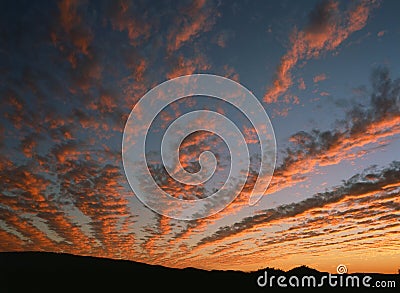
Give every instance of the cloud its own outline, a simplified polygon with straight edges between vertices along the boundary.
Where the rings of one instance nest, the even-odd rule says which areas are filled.
[[[343,12],[339,10],[339,6],[337,2],[333,1],[325,1],[318,4],[310,14],[309,19],[309,24],[302,30],[294,29],[290,37],[290,46],[286,53],[282,58],[275,74],[275,78],[272,85],[267,91],[264,96],[264,102],[269,103],[277,103],[279,97],[285,94],[293,84],[292,71],[300,61],[318,57],[325,52],[334,50],[353,33],[361,29],[366,25],[369,15],[375,4],[375,1],[360,1],[355,5]]]
[[[85,25],[84,21],[81,16],[79,10],[81,3],[77,0],[63,0],[59,2],[59,10],[60,14],[59,19],[61,28],[63,29],[63,33],[60,33],[58,37],[54,32],[53,35],[53,43],[58,43],[59,39],[67,38],[65,40],[69,40],[77,51],[70,52],[69,59],[73,67],[75,67],[77,62],[77,54],[90,55],[89,47],[92,41],[93,37],[91,30],[89,26]]]
[[[255,129],[256,128],[248,127],[244,126],[243,134],[247,144],[255,144],[259,143],[259,141],[257,133]]]
[[[239,75],[235,70],[234,68],[228,65],[224,65],[223,68],[223,76],[227,78],[231,79],[237,82],[239,82]]]
[[[103,72],[103,68],[100,61],[98,56],[96,54],[92,53],[91,57],[86,58],[82,59],[79,63],[75,64],[69,73],[71,81],[69,90],[74,94],[79,93],[80,90],[85,94],[89,94],[90,89],[94,87],[99,85],[102,78]]]
[[[386,34],[386,30],[381,30],[383,31],[379,31],[377,34],[378,37],[382,37]]]
[[[330,93],[328,92],[323,91],[319,93],[321,95],[319,96],[327,97],[325,96],[330,96]]]
[[[321,167],[338,164],[343,161],[352,160],[366,155],[368,149],[400,134],[400,108],[396,106],[399,102],[399,92],[400,80],[391,80],[389,72],[386,68],[376,68],[372,74],[372,91],[369,103],[362,109],[357,105],[347,111],[346,121],[337,121],[336,125],[342,125],[344,127],[326,131],[315,129],[311,132],[301,131],[292,135],[289,140],[291,144],[284,152],[282,162],[276,168],[266,195],[275,193],[305,181]],[[237,213],[248,206],[247,194],[251,189],[258,174],[255,170],[250,175],[242,192],[230,205],[220,212],[207,218],[191,222],[182,233],[177,234],[171,242],[175,244],[183,242],[187,239],[209,228],[219,220]],[[267,220],[271,215],[266,211],[262,219]],[[235,224],[231,229],[235,232],[238,226]]]
[[[312,35],[317,35],[326,33],[330,28],[335,20],[335,16],[338,12],[338,7],[339,3],[332,1],[320,1],[309,14],[309,22],[306,28],[307,32]]]
[[[389,72],[386,68],[376,68],[372,74],[372,93],[368,104],[364,107],[357,105],[347,110],[346,115],[346,119],[342,121],[336,121],[335,125],[343,125],[333,130],[323,131],[315,129],[310,132],[301,131],[292,135],[289,139],[291,144],[284,153],[283,157],[282,164],[276,168],[269,192],[280,190],[292,184],[305,180],[307,174],[313,173],[318,166],[325,166],[337,164],[344,160],[351,160],[357,157],[364,155],[367,147],[379,143],[383,140],[393,137],[400,132],[398,125],[400,117],[400,113],[398,105],[399,101],[399,93],[400,81],[391,79]],[[364,151],[359,149],[364,147]]]
[[[206,57],[202,54],[197,54],[192,58],[186,58],[181,55],[176,58],[170,57],[169,62],[171,65],[170,69],[165,76],[169,79],[185,75],[189,75],[199,71],[204,71],[208,70],[211,66],[207,61]]]
[[[27,238],[19,232],[11,228],[6,222],[1,219],[0,220],[0,236],[1,234],[0,243],[0,247],[4,249],[6,251],[11,251],[14,249],[19,250],[23,250],[24,241],[28,239]]]
[[[298,81],[298,88],[301,90],[305,90],[306,88],[306,86],[303,78],[299,78]]]
[[[6,192],[2,194],[1,204],[2,218],[6,225],[2,225],[1,229],[9,234],[17,236],[20,240],[16,246],[8,245],[9,250],[14,250],[19,248],[30,249],[38,249],[39,247],[52,251],[57,250],[56,247],[62,248],[67,243],[62,239],[67,239],[70,244],[78,245],[80,241],[85,241],[88,245],[92,242],[80,232],[79,228],[74,226],[68,221],[60,210],[59,205],[48,196],[52,185],[52,181],[39,173],[30,166],[20,166],[8,165],[1,168],[0,177],[4,185]]]
[[[122,130],[124,116],[121,112],[121,103],[117,103],[117,93],[104,87],[98,88],[98,95],[74,95],[64,89],[70,85],[68,77],[64,80],[66,87],[57,86],[59,76],[67,76],[64,66],[55,74],[47,76],[52,66],[34,70],[38,64],[32,60],[30,69],[24,71],[23,80],[16,80],[7,75],[7,86],[1,91],[5,98],[1,101],[2,122],[5,126],[3,152],[0,165],[0,179],[4,188],[0,199],[1,219],[4,223],[0,227],[0,233],[5,235],[0,243],[1,251],[28,250],[62,251],[78,254],[89,254],[117,257],[119,252],[111,253],[109,248],[115,246],[118,241],[124,241],[119,246],[131,258],[135,253],[132,249],[134,238],[132,227],[135,221],[118,181],[122,181],[120,165],[111,166],[120,160],[119,153],[114,152],[115,144],[108,140],[114,129]],[[67,102],[57,103],[67,95]]]
[[[231,30],[222,30],[213,38],[213,42],[215,42],[219,47],[224,48],[227,46],[227,42],[233,38],[235,37],[235,32]]]
[[[140,5],[140,3],[136,3],[128,1],[123,0],[119,0],[110,2],[107,13],[110,20],[112,26],[114,30],[122,31],[126,31],[129,39],[132,45],[137,46],[148,39],[151,35],[152,24],[145,13],[139,14],[134,12],[144,9]]]
[[[78,160],[79,156],[85,154],[85,152],[81,147],[77,141],[69,141],[64,143],[57,145],[53,147],[53,153],[58,162],[63,163],[68,160]]]
[[[314,83],[318,83],[318,82],[326,80],[327,76],[326,78],[326,74],[322,73],[322,74],[317,75],[313,77],[313,81]]]
[[[24,123],[25,122],[30,120],[30,118],[26,116],[25,107],[26,105],[24,100],[13,90],[9,89],[7,93],[5,93],[5,103],[10,109],[11,110],[4,113],[4,117],[9,120],[16,129],[21,129]]]
[[[80,154],[87,155],[87,151],[82,150],[77,143],[67,143],[53,148],[53,153],[42,159],[41,165],[35,165],[15,166],[11,164],[2,166],[0,177],[6,191],[2,196],[0,203],[2,219],[7,225],[0,226],[0,230],[9,234],[8,238],[15,236],[21,239],[12,247],[4,245],[1,249],[15,250],[20,248],[27,249],[43,249],[49,251],[63,251],[72,253],[102,255],[109,257],[116,257],[118,253],[111,253],[111,248],[118,244],[122,251],[126,251],[128,255],[133,256],[132,248],[134,237],[131,231],[134,220],[125,195],[127,191],[120,185],[121,177],[120,167],[102,163],[101,154],[97,153],[91,155],[98,158],[95,162],[88,157],[80,161]],[[83,213],[89,222],[83,226],[79,224],[82,218],[77,211]],[[77,222],[75,216],[81,217]],[[108,156],[107,151],[103,154]]]
[[[262,247],[258,246],[258,251],[271,249],[270,253],[274,250],[273,246],[291,245],[291,242],[303,239],[326,235],[328,230],[332,234],[351,229],[355,231],[357,227],[357,222],[364,224],[358,226],[362,234],[370,234],[374,231],[383,231],[400,225],[392,213],[400,211],[399,203],[392,201],[397,198],[400,190],[397,188],[388,193],[383,187],[392,184],[399,185],[400,162],[394,162],[389,166],[381,170],[372,171],[377,179],[373,182],[367,179],[367,174],[371,174],[371,170],[368,169],[344,182],[343,186],[337,186],[333,190],[318,194],[297,203],[288,204],[271,209],[264,210],[258,214],[245,218],[231,226],[222,227],[212,235],[202,238],[195,247],[195,254],[212,246],[214,250],[225,245],[233,249],[227,253],[241,255],[238,247],[245,247],[244,240],[249,238],[260,239],[253,234],[258,234],[268,227],[286,224],[292,226],[287,230],[279,231],[262,240]],[[377,228],[369,230],[368,222],[376,217],[384,221],[371,224]],[[319,243],[314,241],[312,246],[325,246],[331,244],[326,240]],[[352,242],[352,247],[357,247],[357,240]],[[282,257],[290,253],[281,251]],[[246,251],[251,254],[256,252],[251,249]],[[325,236],[334,240],[334,236]],[[347,240],[338,240],[339,244]],[[229,243],[241,244],[230,246]],[[309,245],[303,249],[310,249]],[[302,250],[301,247],[295,250]],[[353,234],[349,233],[349,238]]]
[[[212,28],[216,21],[218,14],[206,0],[197,0],[192,2],[187,6],[181,8],[179,16],[175,18],[173,27],[170,30],[167,37],[168,42],[167,47],[167,52],[171,53],[181,48],[185,44],[189,42],[201,34],[208,31]]]

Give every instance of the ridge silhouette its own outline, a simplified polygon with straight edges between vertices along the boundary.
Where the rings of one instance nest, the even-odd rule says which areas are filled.
[[[237,292],[282,292],[305,290],[315,292],[322,291],[336,292],[342,288],[331,288],[325,285],[321,288],[296,288],[290,287],[282,288],[277,286],[269,287],[261,287],[257,285],[257,280],[261,275],[276,276],[296,277],[307,276],[320,277],[326,273],[304,266],[294,268],[286,272],[282,270],[273,268],[267,268],[252,272],[232,271],[233,270],[223,271],[213,270],[209,271],[193,268],[177,269],[125,260],[119,260],[87,256],[80,256],[63,253],[41,252],[0,252],[0,292],[128,292],[159,292],[164,291],[171,292],[189,292],[203,290],[214,292],[218,290]],[[380,291],[376,288],[344,288],[356,292],[395,292],[400,288],[400,274],[367,274],[359,273],[354,275],[362,276],[367,275],[372,277],[376,280],[396,280],[396,288],[385,288]]]

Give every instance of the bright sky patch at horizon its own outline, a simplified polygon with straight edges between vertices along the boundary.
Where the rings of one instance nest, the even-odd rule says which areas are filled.
[[[308,265],[322,271],[335,272],[338,264],[346,264],[350,272],[371,272],[396,273],[400,265],[400,59],[398,55],[400,40],[400,24],[396,13],[400,8],[398,1],[160,1],[94,1],[62,0],[58,1],[10,1],[1,3],[0,34],[0,251],[50,251],[124,259],[181,268],[190,266],[205,269],[229,269],[249,271],[269,266],[286,270],[301,265]],[[137,199],[128,185],[122,165],[121,148],[123,130],[132,107],[151,88],[171,78],[196,73],[216,74],[240,82],[259,99],[271,119],[277,142],[277,164],[269,189],[255,206],[248,206],[248,196],[257,174],[251,173],[241,194],[221,212],[206,218],[190,221],[175,220],[154,213]],[[148,161],[158,184],[165,190],[190,199],[209,196],[209,185],[189,187],[171,181],[160,164],[159,144],[164,130],[176,118],[195,109],[209,109],[232,118],[244,135],[252,155],[257,153],[259,143],[250,124],[231,106],[206,98],[187,97],[165,108],[152,125]],[[183,166],[191,171],[198,169],[198,155],[206,149],[218,153],[218,175],[211,181],[218,189],[226,176],[230,158],[221,139],[206,132],[197,132],[182,142],[180,159]],[[251,165],[256,170],[258,165],[255,155]],[[199,117],[197,124],[212,123]]]

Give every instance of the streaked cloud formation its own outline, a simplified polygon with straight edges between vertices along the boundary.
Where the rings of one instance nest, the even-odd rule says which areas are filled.
[[[317,194],[301,202],[281,206],[275,209],[264,210],[257,215],[246,218],[232,226],[222,227],[212,235],[201,239],[194,253],[202,255],[211,248],[215,253],[208,254],[211,262],[217,259],[224,259],[219,268],[226,268],[231,261],[239,262],[244,261],[248,269],[257,269],[261,259],[280,267],[290,265],[291,261],[299,262],[298,255],[320,263],[316,265],[324,268],[326,260],[335,257],[347,260],[352,254],[356,254],[356,258],[361,259],[365,258],[365,252],[385,254],[389,257],[394,257],[396,252],[399,223],[399,181],[399,162],[393,162],[391,166],[378,172],[374,170],[367,170],[362,174],[356,175],[331,191]],[[249,241],[254,245],[247,245]]]
[[[0,94],[0,251],[43,250],[126,259],[175,267],[191,266],[208,269],[235,269],[250,270],[270,266],[287,269],[304,264],[334,273],[337,264],[345,261],[352,271],[394,272],[399,263],[400,159],[398,153],[400,129],[400,87],[397,52],[391,50],[397,42],[394,25],[397,21],[390,14],[399,4],[373,1],[301,3],[302,7],[261,2],[245,5],[241,2],[187,1],[155,3],[151,5],[145,1],[91,1],[64,0],[45,4],[2,3],[0,45],[1,79]],[[202,186],[191,186],[172,181],[161,164],[158,146],[163,131],[176,118],[194,109],[208,109],[233,118],[242,132],[252,154],[251,173],[240,195],[224,210],[210,217],[193,221],[178,221],[155,214],[140,203],[131,190],[124,175],[120,154],[123,128],[132,107],[145,92],[167,79],[187,74],[206,72],[228,77],[240,82],[260,97],[268,113],[287,115],[272,119],[278,143],[278,162],[270,187],[257,206],[248,207],[248,196],[257,177],[259,142],[252,126],[240,113],[229,106],[209,98],[188,97],[166,108],[156,119],[149,144],[148,162],[155,179],[162,188],[186,199],[202,198],[221,185],[229,172],[230,160],[223,140],[206,132],[196,132],[182,142],[180,156],[182,166],[193,173],[199,169],[198,157],[202,151],[215,151],[218,162],[216,177]],[[320,103],[308,102],[316,93],[321,99]],[[284,49],[275,40],[290,40]],[[193,122],[199,125],[215,123],[199,119]],[[272,73],[265,70],[271,64],[279,65]],[[295,105],[296,111],[276,107]],[[344,61],[349,75],[340,68]],[[271,73],[275,74],[273,80],[264,79]]]

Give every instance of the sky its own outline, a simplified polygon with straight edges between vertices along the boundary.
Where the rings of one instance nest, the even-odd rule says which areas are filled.
[[[350,272],[396,273],[400,266],[400,64],[398,52],[400,42],[399,1],[95,1],[64,0],[60,1],[3,1],[0,5],[0,251],[50,251],[130,260],[170,267],[253,271],[267,266],[287,270],[303,264],[333,274],[339,264],[345,264]],[[215,151],[218,164],[215,176],[203,185],[192,186],[173,181],[162,166],[160,144],[165,130],[176,119],[194,110],[205,109],[230,117],[242,132],[251,155],[251,169],[244,187],[230,205],[209,217],[192,220],[179,220],[160,215],[143,204],[133,192],[125,175],[121,154],[124,128],[132,109],[145,94],[159,84],[173,78],[196,73],[212,74],[232,79],[247,88],[259,101],[270,118],[276,141],[276,166],[269,187],[255,206],[248,206],[248,199],[258,175],[260,143],[250,122],[233,106],[211,97],[186,97],[167,106],[155,119],[148,136],[146,157],[149,168],[158,185],[173,196],[185,200],[206,198],[226,180],[232,157],[223,139],[207,131],[200,131],[186,137],[180,146],[180,162],[190,172],[198,172],[198,156],[205,151]],[[192,121],[197,125],[219,125],[199,116]]]

